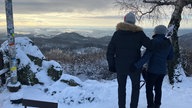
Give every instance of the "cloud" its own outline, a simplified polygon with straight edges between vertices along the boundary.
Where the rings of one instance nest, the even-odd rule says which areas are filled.
[[[14,12],[17,13],[42,13],[59,12],[78,12],[89,11],[102,10],[100,11],[106,10],[113,7],[114,6],[113,4],[114,0],[13,0]],[[4,4],[4,0],[1,0],[0,3],[1,5],[0,6],[4,6],[2,4]]]
[[[83,18],[91,18],[104,19],[121,19],[122,17],[123,16],[119,16],[115,15],[117,16],[113,15],[105,15],[101,16],[94,16],[90,17],[92,16],[86,17]]]

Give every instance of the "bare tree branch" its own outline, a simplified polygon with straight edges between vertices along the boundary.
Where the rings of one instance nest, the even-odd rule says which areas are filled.
[[[140,20],[145,16],[146,16],[150,19],[155,19],[152,21],[158,20],[160,17],[163,11],[160,11],[161,7],[162,5],[163,7],[163,5],[147,3],[143,3],[143,1],[127,0],[116,0],[116,4],[118,4],[115,6],[120,6],[120,10],[126,10],[124,11],[130,10],[134,12],[135,12],[138,21],[142,21]]]
[[[150,14],[151,13],[156,9],[158,5],[154,5],[156,6],[152,6],[149,11],[143,13],[142,11],[138,9],[138,12],[142,15],[140,15],[138,20],[141,20],[143,16],[147,15],[145,14]]]
[[[144,16],[148,17],[149,19],[153,19],[153,21],[158,21],[162,16],[166,16],[167,15],[167,11],[165,11],[164,7],[166,6],[170,6],[169,11],[170,9],[170,8],[175,9],[171,7],[176,7],[178,6],[176,5],[190,9],[192,8],[191,3],[192,5],[192,0],[116,0],[115,4],[116,3],[117,5],[115,6],[120,6],[120,10],[122,10],[126,11],[130,10],[134,12],[135,12],[136,16],[137,16],[137,20],[140,21],[144,18]]]
[[[157,0],[153,0],[147,1],[149,0],[143,0],[144,3],[148,3],[160,5],[176,5],[176,3],[171,1],[165,0],[155,1]]]

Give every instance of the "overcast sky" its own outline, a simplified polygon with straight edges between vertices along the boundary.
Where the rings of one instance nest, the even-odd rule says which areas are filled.
[[[115,0],[13,0],[14,21],[14,25],[18,27],[32,26],[35,27],[54,27],[59,26],[57,27],[66,26],[83,26],[102,27],[115,27],[117,23],[123,20],[123,16],[126,12],[121,12],[117,6],[116,8],[115,3],[114,5]],[[5,5],[4,0],[0,0],[0,25],[1,27],[6,26],[5,15],[5,9],[4,5]],[[153,27],[150,22],[144,22],[140,25],[146,27]],[[168,21],[161,24],[163,24],[167,25]]]
[[[114,6],[114,0],[13,0],[14,21],[15,25],[20,26],[72,26],[114,26],[114,24],[118,22],[121,18],[122,17],[118,8]],[[5,25],[5,17],[4,0],[0,0],[0,25]]]
[[[93,11],[102,10],[104,11],[112,7],[114,0],[13,0],[15,8],[15,12],[20,13],[41,13],[60,12],[76,12]]]

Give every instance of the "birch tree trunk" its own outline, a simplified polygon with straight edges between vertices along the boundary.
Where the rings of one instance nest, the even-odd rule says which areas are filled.
[[[179,63],[180,53],[178,39],[178,30],[180,26],[180,23],[182,19],[181,16],[183,9],[186,4],[182,0],[178,0],[175,6],[175,8],[170,21],[168,26],[174,25],[173,33],[171,37],[173,47],[174,51],[174,59],[172,61],[168,62],[168,70],[169,80],[171,84],[174,84],[175,70],[174,70]]]

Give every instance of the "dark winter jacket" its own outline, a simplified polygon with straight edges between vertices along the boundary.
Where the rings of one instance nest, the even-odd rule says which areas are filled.
[[[138,68],[142,67],[142,65],[146,62],[148,62],[148,72],[158,74],[165,74],[167,73],[166,68],[167,68],[166,63],[167,65],[167,60],[171,60],[173,57],[173,48],[169,39],[166,38],[165,35],[161,34],[157,34],[159,35],[154,35],[152,41],[152,42],[154,46],[154,50],[152,51],[147,50],[144,54],[142,58],[134,65]]]
[[[107,51],[107,58],[109,69],[109,71],[116,72],[120,74],[128,74],[130,71],[131,67],[135,62],[139,60],[141,56],[140,53],[140,49],[142,45],[150,49],[152,48],[150,39],[146,36],[141,27],[134,25],[122,22],[122,23],[117,24],[116,30],[113,35],[110,42],[109,43]]]

